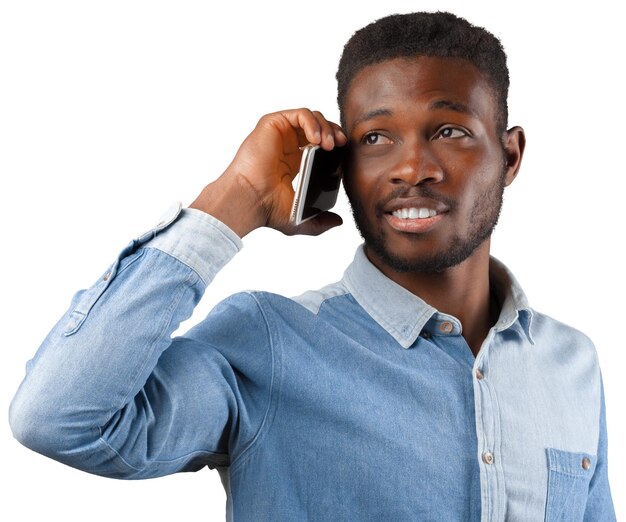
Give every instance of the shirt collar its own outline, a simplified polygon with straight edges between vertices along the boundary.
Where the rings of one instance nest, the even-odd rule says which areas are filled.
[[[438,311],[423,300],[388,278],[369,261],[361,244],[357,250],[353,261],[344,272],[343,282],[348,290],[362,308],[404,348],[411,348],[427,323]],[[492,257],[490,257],[490,279],[496,291],[496,295],[501,306],[501,313],[495,328],[497,332],[514,327],[518,322],[531,343],[534,344],[531,334],[532,309],[528,305],[527,298],[516,280],[503,263]]]
[[[510,271],[503,263],[492,256],[490,260],[489,275],[492,286],[495,290],[497,298],[501,306],[501,310],[499,318],[494,328],[499,332],[514,327],[518,322],[531,344],[535,345],[531,330],[532,321],[534,312],[529,305],[528,300],[519,283]]]

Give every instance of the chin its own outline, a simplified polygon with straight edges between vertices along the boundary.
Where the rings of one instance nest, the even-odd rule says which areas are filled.
[[[441,255],[421,256],[402,255],[391,251],[385,248],[380,248],[376,245],[368,244],[366,240],[365,246],[366,252],[373,255],[379,263],[396,272],[403,273],[413,272],[426,273],[440,273],[464,261],[465,258],[452,257],[445,254]]]
[[[432,247],[422,246],[419,251],[407,252],[407,249],[395,248],[383,238],[372,238],[364,237],[366,251],[371,260],[372,256],[385,267],[400,273],[414,272],[419,273],[440,273],[459,265],[475,254],[477,250],[487,242],[491,234],[485,233],[480,236],[475,236],[465,240],[460,237],[454,237],[448,243],[449,247],[441,247],[437,249]]]

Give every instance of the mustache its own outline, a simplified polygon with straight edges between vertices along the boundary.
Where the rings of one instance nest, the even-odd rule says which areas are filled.
[[[449,197],[443,195],[434,190],[430,187],[425,185],[421,186],[407,186],[399,187],[393,190],[381,201],[377,204],[377,212],[380,216],[384,213],[383,208],[391,201],[397,198],[422,197],[445,204],[451,212],[456,209],[457,205],[456,201]]]

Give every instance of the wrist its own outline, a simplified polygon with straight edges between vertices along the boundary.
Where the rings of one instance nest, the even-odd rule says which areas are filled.
[[[230,175],[228,171],[219,178],[205,187],[200,194],[188,208],[200,210],[214,217],[226,225],[242,238],[253,230],[265,225],[266,217],[255,192],[243,181],[237,175]]]

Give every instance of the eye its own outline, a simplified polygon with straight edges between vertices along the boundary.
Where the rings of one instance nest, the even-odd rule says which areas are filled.
[[[464,137],[469,136],[468,132],[460,128],[456,127],[448,127],[443,128],[438,131],[434,138],[435,139],[445,138],[446,139],[455,139]]]
[[[383,135],[377,132],[371,132],[362,137],[361,143],[368,145],[376,145],[387,144],[391,143],[391,140]]]

